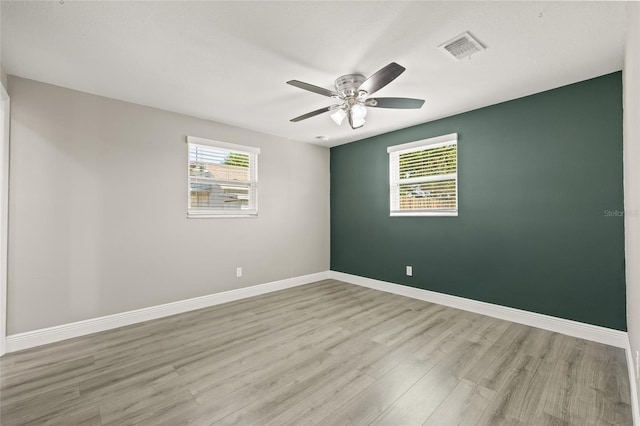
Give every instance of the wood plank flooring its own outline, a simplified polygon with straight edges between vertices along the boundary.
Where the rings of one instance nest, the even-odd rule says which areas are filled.
[[[326,279],[320,282],[6,355],[0,359],[0,424],[5,425],[210,425],[214,424],[267,425],[501,425],[632,425],[626,358],[623,350],[522,325]]]

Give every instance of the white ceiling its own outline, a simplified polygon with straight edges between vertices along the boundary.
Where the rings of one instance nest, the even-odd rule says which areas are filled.
[[[7,73],[78,90],[195,116],[300,141],[332,146],[535,93],[622,69],[626,22],[624,2],[433,2],[367,1],[153,2],[85,2],[67,0],[44,2],[1,1],[1,62]],[[345,122],[338,128],[326,113],[295,124],[288,121],[293,117],[332,104],[334,100],[284,84],[292,78],[331,89],[336,76],[357,72],[368,76],[394,60],[408,70],[375,96],[424,98],[428,102],[419,110],[370,109],[365,127],[353,131]],[[467,60],[455,61],[438,49],[438,45],[468,30],[488,48]],[[326,143],[314,139],[321,134],[330,137]]]

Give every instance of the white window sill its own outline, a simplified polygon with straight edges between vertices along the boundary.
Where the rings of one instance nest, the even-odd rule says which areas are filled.
[[[430,216],[435,217],[439,216],[448,217],[457,217],[459,212],[429,212],[419,211],[417,212],[390,212],[390,217],[403,217],[426,216]]]
[[[258,217],[257,213],[253,214],[187,214],[187,219],[210,219],[231,218],[256,218]]]

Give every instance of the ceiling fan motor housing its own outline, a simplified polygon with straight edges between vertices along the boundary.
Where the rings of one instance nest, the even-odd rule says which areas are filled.
[[[341,96],[345,98],[358,96],[358,89],[366,79],[366,77],[360,74],[349,74],[338,77],[335,81],[336,92]]]

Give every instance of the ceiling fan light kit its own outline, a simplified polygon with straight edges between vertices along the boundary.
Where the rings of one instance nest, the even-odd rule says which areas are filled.
[[[352,129],[356,129],[364,126],[368,107],[403,109],[419,109],[424,103],[423,99],[401,98],[368,98],[368,96],[384,87],[404,72],[405,68],[393,62],[378,71],[368,78],[360,74],[346,74],[334,80],[336,92],[296,80],[286,82],[296,87],[339,100],[342,103],[319,109],[294,118],[289,121],[296,122],[327,112],[332,111],[331,118],[337,125],[341,125],[346,116]]]
[[[340,108],[337,108],[330,116],[335,123],[339,126],[341,125],[343,121],[346,116],[346,113],[344,109]]]
[[[362,127],[365,123],[365,118],[367,111],[365,107],[361,104],[355,104],[350,108],[351,121],[353,125],[352,127],[357,128]]]

